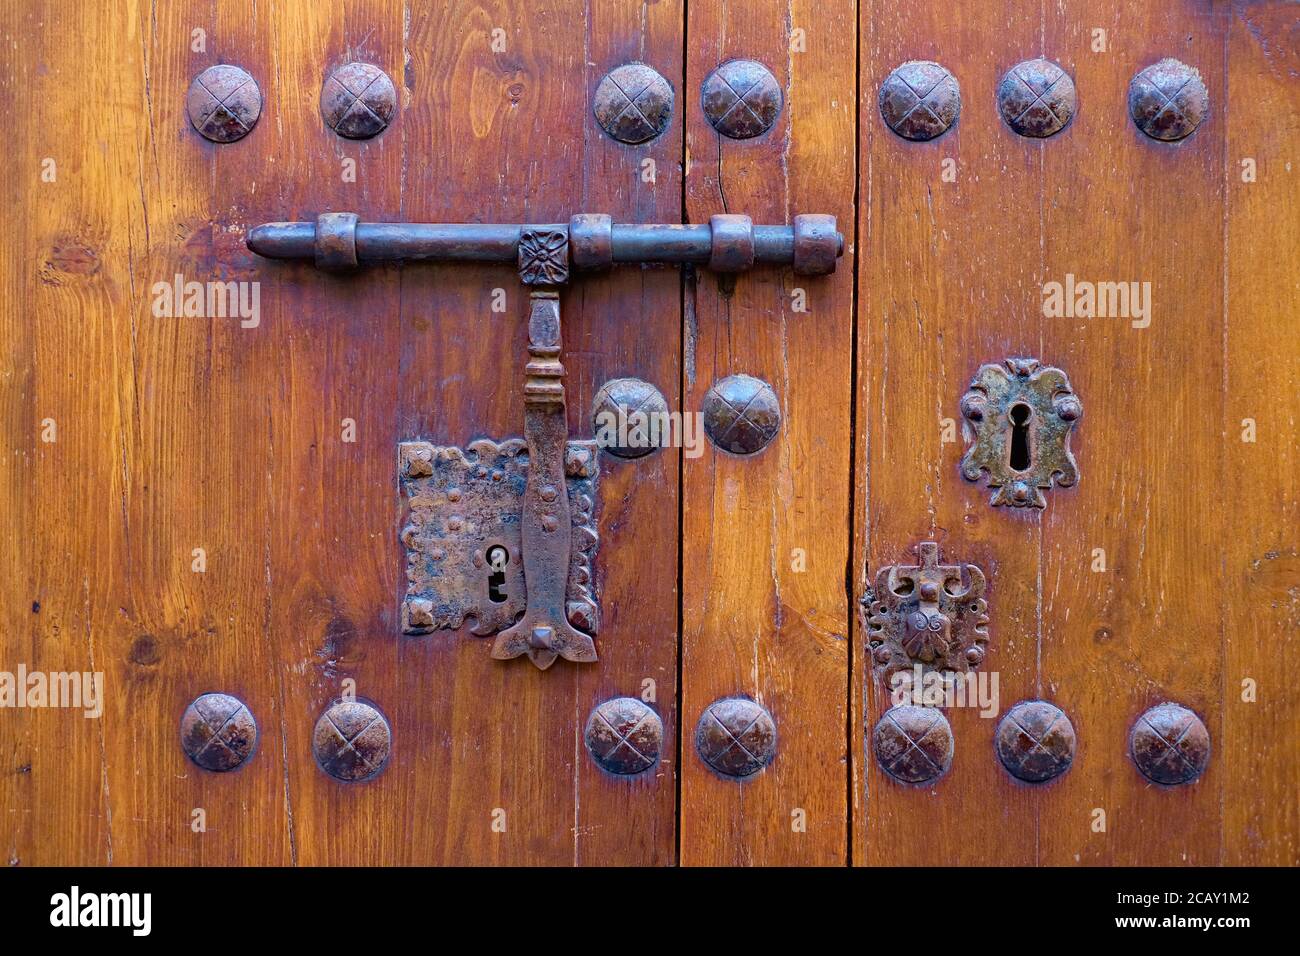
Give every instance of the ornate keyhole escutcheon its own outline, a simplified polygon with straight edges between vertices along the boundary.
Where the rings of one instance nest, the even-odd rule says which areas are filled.
[[[984,595],[986,584],[984,573],[974,564],[941,564],[938,543],[928,540],[917,547],[919,563],[912,565],[890,565],[878,569],[874,585],[860,598],[860,614],[866,631],[876,674],[887,682],[894,674],[920,666],[923,672],[963,673],[978,667],[986,655],[988,608]]]
[[[980,368],[960,404],[961,414],[973,430],[973,439],[961,462],[962,477],[975,482],[986,472],[989,487],[995,489],[989,504],[999,506],[1046,508],[1044,492],[1053,486],[1070,487],[1078,481],[1078,469],[1069,445],[1070,432],[1082,414],[1082,404],[1073,391],[1065,373],[1057,367],[1042,367],[1035,358],[1009,358],[1001,365],[987,364]]]

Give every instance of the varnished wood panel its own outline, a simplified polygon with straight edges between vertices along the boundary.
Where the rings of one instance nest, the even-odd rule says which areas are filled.
[[[376,267],[345,278],[254,258],[242,246],[248,225],[345,209],[368,219],[553,221],[588,208],[627,221],[680,219],[681,124],[642,149],[611,146],[590,117],[590,97],[603,71],[629,58],[649,61],[680,87],[682,7],[561,2],[540,6],[460,4],[237,5],[73,11],[33,4],[6,12],[6,88],[24,84],[33,112],[3,108],[23,130],[23,169],[7,197],[23,224],[4,259],[12,380],[3,397],[11,444],[4,503],[11,539],[4,606],[13,650],[30,669],[106,671],[106,716],[99,722],[52,710],[5,714],[5,848],[13,862],[227,863],[674,862],[678,470],[675,450],[627,466],[607,459],[599,579],[607,598],[599,668],[585,675],[563,661],[543,675],[524,661],[492,662],[488,642],[462,633],[403,639],[396,616],[403,586],[395,443],[418,436],[448,443],[521,434],[526,295],[509,268]],[[633,270],[584,282],[564,296],[572,431],[590,436],[590,400],[601,381],[638,374],[678,398],[681,282],[675,270]],[[349,680],[388,714],[395,738],[392,763],[373,783],[344,787],[314,766],[310,728]],[[588,710],[607,696],[644,693],[650,680],[669,735],[662,765],[636,780],[609,779],[591,766],[580,741]],[[228,690],[248,702],[262,729],[258,755],[233,775],[202,774],[183,758],[176,738],[181,710],[196,694]],[[343,141],[319,118],[319,88],[331,69],[356,58],[382,66],[400,90],[393,125],[373,141]],[[183,97],[193,75],[219,61],[249,69],[265,98],[260,124],[243,141],[215,147],[189,129]],[[261,281],[261,323],[152,317],[150,285],[175,275]],[[640,157],[657,159],[656,183],[641,184]],[[58,161],[57,183],[40,183],[42,157]],[[55,419],[60,440],[40,442],[41,419]],[[507,290],[507,312],[490,311],[494,288]],[[202,547],[208,568],[192,572],[192,549]],[[207,832],[191,829],[193,809],[205,810]],[[505,810],[505,832],[491,829],[496,809]],[[193,30],[204,31],[205,50],[191,50]]]
[[[964,449],[958,403],[979,366],[1022,355],[1055,358],[1044,347],[1038,292],[1041,146],[1010,133],[993,112],[994,90],[1004,70],[1037,52],[1038,14],[1019,5],[955,10],[950,3],[930,2],[904,6],[878,5],[863,14],[862,27],[860,271],[859,276],[854,598],[885,564],[914,564],[919,542],[937,540],[947,561],[976,563],[988,578],[990,648],[982,670],[997,673],[999,697],[1008,704],[1032,694],[1039,641],[1039,516],[1021,511],[988,507],[989,489],[963,481],[957,466]],[[854,663],[854,861],[869,865],[998,862],[1024,864],[1035,860],[1032,798],[1008,779],[991,757],[995,720],[973,707],[946,710],[956,742],[952,770],[932,785],[914,788],[887,777],[871,755],[871,731],[891,702],[889,688],[873,677],[869,649],[859,626]],[[885,126],[878,107],[879,88],[894,67],[911,60],[933,60],[945,66],[960,83],[962,110],[955,128],[927,143],[904,141]]]
[[[0,710],[0,846],[7,864],[516,864],[1298,863],[1295,746],[1296,517],[1296,30],[1293,4],[957,3],[752,5],[586,0],[73,5],[27,0],[0,9],[0,109],[9,148],[1,251],[0,670],[103,671],[103,718],[63,709]],[[242,242],[249,225],[330,210],[383,220],[556,221],[583,210],[625,221],[702,222],[720,211],[781,223],[802,212],[836,213],[848,245],[835,277],[813,280],[766,268],[730,281],[701,270],[629,267],[577,279],[563,297],[570,432],[591,436],[591,397],[606,379],[632,374],[658,386],[671,408],[695,412],[713,381],[740,371],[771,381],[782,404],[782,433],[757,457],[666,449],[632,462],[603,455],[598,581],[604,608],[598,665],[500,663],[469,633],[398,634],[403,575],[395,447],[407,438],[451,444],[521,435],[526,296],[510,267],[407,264],[341,277],[250,256]],[[928,538],[987,571],[1000,710],[1035,695],[1065,707],[1080,738],[1074,769],[1042,788],[1013,782],[995,762],[992,719],[955,708],[955,767],[932,788],[901,788],[878,771],[865,741],[887,698],[871,677],[855,601],[876,570]],[[1034,514],[989,508],[987,488],[962,481],[959,399],[977,366],[1021,353],[1065,368],[1086,409],[1072,441],[1083,477]],[[387,713],[396,738],[391,766],[371,784],[342,786],[315,767],[310,728],[349,680]],[[1163,790],[1142,779],[1125,753],[1128,729],[1146,706],[1168,698],[1198,710],[1214,739],[1210,771],[1193,786]],[[945,63],[962,83],[960,124],[932,144],[903,143],[881,124],[875,96],[892,67],[918,57]],[[1155,144],[1132,127],[1124,97],[1134,71],[1166,55],[1199,67],[1211,94],[1207,123],[1183,144]],[[761,701],[779,728],[775,763],[744,782],[715,775],[694,753],[694,725],[710,701],[737,694]],[[1074,76],[1081,106],[1070,129],[1044,142],[1019,139],[997,117],[993,90],[1008,66],[1041,53]],[[581,728],[597,702],[649,694],[666,727],[661,764],[631,780],[604,775],[584,753]],[[240,695],[260,723],[259,753],[232,775],[199,772],[180,753],[176,724],[191,698],[216,689]],[[611,142],[589,113],[596,82],[630,59],[656,67],[677,93],[669,131],[642,147]],[[785,93],[776,127],[752,141],[720,138],[699,110],[703,77],[731,56],[764,61]],[[343,141],[322,124],[318,102],[323,77],[352,58],[380,64],[398,87],[397,119],[375,140]],[[189,129],[184,94],[194,75],[220,61],[250,70],[265,99],[259,126],[241,142],[217,147]],[[1151,282],[1152,323],[1044,317],[1041,287],[1069,273],[1083,280]],[[153,315],[154,284],[174,277],[260,282],[260,323]]]
[[[1048,319],[1045,344],[1068,372],[1086,411],[1074,440],[1082,474],[1076,490],[1056,495],[1042,518],[1040,687],[1075,719],[1079,755],[1069,773],[1039,794],[1039,861],[1048,864],[1213,864],[1220,861],[1221,802],[1231,787],[1219,759],[1194,784],[1166,789],[1146,780],[1128,756],[1129,729],[1149,706],[1175,700],[1200,715],[1221,750],[1223,504],[1223,150],[1225,126],[1223,20],[1219,8],[1192,2],[1144,7],[1101,1],[1047,27],[1047,44],[1074,54],[1081,102],[1074,139],[1044,147],[1042,280],[1149,281],[1150,316]],[[1173,145],[1149,139],[1131,122],[1126,107],[1127,86],[1137,71],[1169,55],[1200,70],[1212,107],[1200,129]],[[1089,53],[1093,24],[1108,28],[1108,53]],[[1093,571],[1097,548],[1104,551],[1106,571]]]
[[[1296,404],[1300,389],[1300,346],[1296,345],[1300,298],[1296,277],[1300,246],[1300,210],[1295,179],[1300,126],[1300,33],[1294,4],[1234,3],[1226,29],[1227,111],[1224,187],[1226,203],[1225,390],[1222,450],[1226,475],[1222,504],[1225,549],[1221,582],[1223,589],[1222,771],[1224,780],[1223,863],[1235,865],[1297,865],[1300,861],[1300,769],[1295,738],[1300,722],[1300,698],[1290,677],[1297,663],[1298,595],[1300,591],[1300,464]],[[1244,182],[1245,160],[1254,161],[1255,181]],[[1255,423],[1254,442],[1245,441],[1248,419]],[[1254,702],[1245,701],[1248,680],[1254,683]]]
[[[682,743],[681,854],[683,864],[843,864],[847,851],[846,740],[848,629],[844,574],[847,551],[855,148],[854,3],[795,3],[778,15],[718,2],[688,6],[686,212],[697,223],[716,213],[744,213],[757,222],[786,222],[799,213],[834,213],[846,238],[846,252],[834,276],[816,279],[762,269],[733,280],[702,273],[687,282],[684,404],[696,411],[714,381],[741,372],[770,382],[781,406],[782,430],[764,451],[744,458],[706,446],[701,457],[685,461],[683,490]],[[750,696],[769,710],[777,727],[777,754],[771,766],[747,780],[721,777],[699,759],[692,742],[696,721],[712,701],[730,696]],[[698,107],[699,88],[709,72],[730,58],[758,59],[772,71],[784,95],[784,109],[773,128],[753,140],[731,140],[714,132]],[[807,290],[808,313],[792,311],[794,288]],[[796,27],[805,36],[804,53],[792,49]]]

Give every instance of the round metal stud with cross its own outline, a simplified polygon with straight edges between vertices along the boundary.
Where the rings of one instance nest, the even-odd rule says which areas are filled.
[[[752,60],[737,59],[724,62],[707,76],[701,88],[701,104],[705,116],[716,131],[732,139],[746,139],[758,136],[770,129],[779,115],[783,101],[781,89],[772,73],[762,64]]]
[[[1197,70],[1174,58],[1166,58],[1145,68],[1133,77],[1128,90],[1128,104],[1131,117],[1138,128],[1148,137],[1162,141],[1178,141],[1190,135],[1203,121],[1209,110],[1208,92]]]
[[[345,782],[363,782],[376,776],[387,763],[391,748],[391,731],[385,716],[371,704],[359,701],[340,701],[328,708],[317,721],[312,738],[313,753],[321,769],[332,777]]]
[[[706,394],[702,403],[703,424],[707,436],[716,447],[738,455],[751,455],[765,448],[779,431],[781,418],[779,402],[773,388],[763,380],[744,374],[736,374],[716,381]]]
[[[927,784],[940,778],[951,766],[954,750],[954,741],[950,725],[945,715],[939,709],[913,705],[898,705],[886,712],[877,723],[872,734],[874,753],[881,767],[894,779],[911,784]]]
[[[352,139],[363,139],[375,136],[388,126],[396,110],[396,91],[388,75],[372,64],[353,61],[332,72],[322,87],[320,103],[322,117],[330,128],[340,135]]]
[[[1130,754],[1141,773],[1155,783],[1172,786],[1193,782],[1205,771],[1210,757],[1210,737],[1204,723],[1193,711],[1176,703],[1166,702],[1148,709],[1133,726],[1129,740]]]
[[[262,97],[256,82],[248,72],[236,66],[222,64],[207,68],[194,79],[187,94],[186,109],[191,125],[205,138],[216,143],[230,143],[241,139],[251,131],[259,118],[262,106]]]
[[[604,450],[620,458],[632,459],[644,456],[660,447],[666,437],[657,430],[669,409],[661,392],[651,384],[633,376],[607,381],[597,392],[593,400],[593,433]],[[601,439],[613,435],[618,441],[606,441]]]
[[[182,748],[191,761],[203,769],[215,772],[227,772],[235,769],[247,761],[255,751],[258,737],[256,721],[247,706],[236,697],[222,693],[207,693],[195,699],[186,709],[181,719],[180,734]]]
[[[584,742],[594,762],[603,769],[616,775],[635,775],[652,767],[659,761],[663,732],[662,721],[654,711],[639,699],[623,697],[607,700],[593,709],[586,724]]]
[[[616,67],[604,76],[598,85],[593,100],[593,113],[602,129],[615,140],[632,145],[640,144],[653,139],[665,131],[671,120],[674,98],[673,89],[666,79],[651,67],[641,63],[633,62]]]
[[[717,772],[732,777],[748,777],[770,764],[776,753],[776,727],[771,715],[762,706],[747,698],[733,697],[718,700],[709,705],[701,716],[696,728],[695,741],[697,752],[704,761]]]
[[[879,108],[886,125],[899,136],[914,141],[928,141],[941,135],[955,124],[960,114],[961,102],[959,85],[950,72],[940,64],[930,61],[909,61],[894,69],[882,84],[879,96]]]
[[[1020,780],[1032,783],[1046,782],[1066,772],[1070,767],[1075,753],[1076,741],[1074,729],[1067,715],[1056,705],[1040,700],[1018,702],[1003,716],[996,731],[995,744],[999,760],[1008,772]]]
[[[997,89],[997,101],[1000,114],[1008,127],[1021,136],[1036,138],[1050,137],[1064,129],[1070,122],[1076,110],[1077,94],[1072,78],[1057,64],[1043,57],[1018,63],[1004,75]]]

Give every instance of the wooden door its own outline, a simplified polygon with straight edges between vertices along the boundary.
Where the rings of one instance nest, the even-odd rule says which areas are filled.
[[[0,478],[2,673],[102,674],[97,707],[0,707],[0,835],[10,864],[226,864],[873,865],[935,863],[1297,863],[1295,694],[1285,681],[1296,628],[1296,354],[1296,26],[1287,3],[1132,5],[1094,0],[1062,10],[1006,2],[745,4],[568,0],[464,2],[70,4],[25,0],[5,7],[0,72],[12,175],[6,176]],[[254,225],[343,211],[367,221],[561,223],[584,211],[631,223],[702,223],[727,212],[778,225],[810,212],[836,215],[845,246],[833,276],[806,277],[780,266],[721,276],[704,268],[633,264],[575,280],[561,293],[569,436],[593,437],[592,406],[607,381],[640,378],[680,414],[698,415],[736,375],[757,383],[781,423],[765,445],[741,455],[714,438],[629,459],[601,451],[595,578],[601,613],[597,663],[498,661],[469,629],[403,634],[406,557],[398,445],[421,440],[450,447],[523,435],[528,296],[510,265],[396,262],[341,275],[253,255],[244,243]],[[952,768],[921,786],[899,783],[873,756],[873,732],[890,702],[858,606],[881,567],[909,563],[925,540],[986,574],[989,644],[979,671],[1000,676],[996,714],[951,706]],[[1045,510],[990,506],[988,488],[961,478],[963,393],[981,365],[1027,356],[1065,371],[1086,413],[1070,432],[1080,480],[1048,490]],[[1128,757],[1127,733],[1147,707],[1170,700],[1200,715],[1212,744],[1208,770],[1183,787],[1152,785]],[[1024,699],[1048,700],[1068,714],[1078,739],[1070,770],[1042,785],[1013,779],[993,751],[998,717]],[[1167,56],[1197,67],[1209,93],[1207,119],[1179,143],[1149,140],[1129,120],[1125,96],[1134,73]],[[909,142],[884,125],[877,97],[891,70],[913,59],[940,62],[960,84],[961,114],[941,137]],[[1078,89],[1074,120],[1048,139],[1018,137],[997,115],[996,84],[1015,63],[1041,55],[1062,65]],[[392,731],[387,763],[371,780],[344,783],[319,766],[312,739],[323,713],[352,696],[377,708]],[[665,130],[632,145],[603,132],[592,105],[603,76],[632,61],[653,67],[675,94]],[[257,746],[235,771],[209,772],[185,757],[179,727],[192,700],[215,691],[241,700],[257,723]],[[583,731],[594,708],[620,696],[642,700],[663,725],[657,761],[633,775],[607,773],[589,755]],[[701,99],[715,68],[741,59],[769,70],[779,107],[760,134],[740,139],[715,129]],[[187,115],[190,84],[215,64],[239,66],[257,83],[261,115],[229,143],[204,139]],[[321,92],[347,63],[368,63],[392,82],[393,110],[378,135],[349,139],[331,127]],[[1067,274],[1091,282],[1150,282],[1151,323],[1045,316],[1043,287]],[[754,772],[738,776],[696,748],[730,702],[769,735]],[[159,307],[160,297],[190,281],[258,289],[252,315]]]

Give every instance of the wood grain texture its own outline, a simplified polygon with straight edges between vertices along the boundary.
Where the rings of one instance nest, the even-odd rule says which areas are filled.
[[[1057,786],[1044,789],[1039,815],[1039,861],[1048,864],[1212,864],[1220,861],[1221,801],[1229,784],[1217,759],[1195,784],[1166,789],[1149,782],[1128,757],[1129,730],[1149,706],[1175,700],[1202,716],[1216,746],[1221,734],[1222,617],[1221,604],[1223,449],[1223,175],[1224,111],[1223,17],[1218,9],[1194,2],[1143,7],[1107,2],[1091,5],[1075,20],[1047,23],[1048,47],[1074,51],[1081,102],[1075,138],[1044,148],[1042,279],[1150,282],[1150,325],[1139,329],[1128,317],[1047,320],[1048,343],[1085,405],[1085,418],[1074,440],[1083,473],[1076,490],[1056,496],[1043,517],[1042,608],[1039,678],[1044,694],[1073,716],[1080,743],[1075,765]],[[1170,55],[1198,69],[1210,94],[1210,114],[1193,136],[1173,145],[1152,140],[1138,130],[1126,112],[1127,86],[1137,71]],[[1108,53],[1092,55],[1088,23],[1108,27]],[[1097,548],[1105,550],[1106,572],[1091,571]],[[1093,832],[1096,810],[1106,814],[1106,831]]]
[[[1037,277],[1041,147],[1006,130],[993,112],[994,91],[1003,71],[1031,54],[1038,15],[1010,5],[987,17],[970,8],[954,19],[951,4],[923,3],[900,8],[878,6],[863,18],[862,147],[858,347],[857,549],[855,597],[885,564],[915,564],[917,543],[938,540],[947,561],[975,563],[989,580],[990,644],[984,670],[998,672],[1000,697],[1007,703],[1032,695],[1039,633],[1039,517],[1020,510],[989,508],[989,489],[963,481],[957,466],[964,449],[959,432],[944,431],[962,423],[957,404],[980,365],[1020,355],[1043,355]],[[931,787],[903,786],[884,774],[870,753],[870,733],[890,703],[889,689],[874,678],[866,642],[860,633],[855,658],[854,780],[855,861],[869,865],[998,862],[1023,865],[1034,861],[1033,804],[991,758],[995,722],[973,707],[948,710],[956,745],[952,770]],[[961,88],[962,112],[955,128],[927,144],[904,141],[884,126],[877,102],[879,87],[896,66],[915,59],[938,61],[953,73]],[[955,162],[956,181],[942,181],[945,161]]]
[[[650,11],[566,1],[539,6],[373,2],[341,10],[312,5],[184,7],[70,11],[34,4],[5,20],[6,35],[37,39],[6,55],[5,84],[27,86],[35,111],[5,111],[32,133],[8,202],[24,212],[17,245],[4,256],[13,376],[3,407],[13,444],[4,506],[13,543],[4,609],[28,669],[105,671],[107,710],[101,722],[55,710],[10,712],[3,723],[5,847],[13,862],[226,863],[666,863],[675,859],[675,760],[632,782],[594,772],[580,742],[587,711],[606,696],[637,693],[652,678],[670,736],[676,695],[677,457],[670,450],[633,465],[608,464],[600,583],[607,593],[602,669],[587,676],[563,662],[546,674],[489,659],[487,642],[460,633],[402,639],[396,618],[402,587],[395,443],[419,436],[450,443],[521,434],[526,298],[511,269],[388,267],[342,278],[251,257],[242,245],[249,224],[348,209],[370,219],[552,221],[588,207],[627,220],[680,218],[680,131],[638,150],[611,149],[594,128],[588,100],[600,75],[623,58],[653,60],[675,85],[681,83],[681,5],[661,4]],[[590,398],[614,374],[640,374],[674,396],[680,372],[680,281],[675,272],[629,270],[565,293],[571,418],[574,434],[590,434]],[[372,784],[342,787],[314,766],[310,728],[349,679],[390,717],[396,742],[391,766]],[[209,689],[233,692],[250,704],[262,731],[257,757],[233,775],[201,774],[180,753],[175,729],[186,703]],[[343,141],[322,124],[317,98],[327,73],[354,58],[379,64],[400,88],[398,118],[376,140]],[[212,146],[189,129],[183,100],[192,76],[217,61],[244,66],[260,84],[265,108],[256,130],[237,144]],[[261,281],[262,324],[253,330],[230,320],[153,318],[150,285],[174,275]],[[654,188],[639,182],[641,155],[659,162]],[[39,182],[43,156],[59,161],[57,184]],[[39,442],[42,418],[57,420],[59,442]],[[639,561],[607,562],[633,542],[644,548]],[[508,313],[491,313],[493,289],[507,289]],[[192,548],[206,549],[207,571],[191,572]],[[191,831],[193,808],[207,812],[207,833]],[[196,27],[208,37],[203,53],[188,49]],[[492,832],[494,808],[506,810],[506,832]],[[496,27],[505,31],[505,50],[490,49]],[[104,102],[116,108],[112,126],[101,123]]]
[[[1297,398],[1300,394],[1300,348],[1297,343],[1300,290],[1297,281],[1300,235],[1296,145],[1300,138],[1300,31],[1292,3],[1234,3],[1226,30],[1225,261],[1225,388],[1223,445],[1229,506],[1224,508],[1223,613],[1222,769],[1225,781],[1222,860],[1225,864],[1294,866],[1300,863],[1300,760],[1296,759],[1295,733],[1300,723],[1300,699],[1289,676],[1297,663],[1297,632],[1300,627],[1300,476]],[[1254,159],[1257,179],[1243,182],[1244,159]],[[1247,678],[1258,687],[1254,704],[1242,700]],[[1242,441],[1247,418],[1256,422],[1255,442]]]
[[[103,671],[103,716],[30,708],[0,710],[0,851],[8,865],[73,864],[1245,864],[1300,864],[1295,656],[1300,568],[1296,398],[1300,375],[1296,154],[1300,65],[1294,3],[925,3],[891,4],[472,0],[88,5],[25,0],[0,7],[0,105],[12,171],[0,185],[8,238],[0,247],[0,671]],[[413,438],[447,444],[522,435],[527,295],[508,266],[405,264],[339,277],[251,256],[242,243],[249,225],[334,210],[382,221],[562,221],[575,212],[610,212],[617,221],[702,222],[723,211],[779,223],[806,212],[835,213],[848,244],[835,276],[815,280],[764,268],[731,281],[701,270],[633,266],[579,278],[562,295],[570,434],[590,437],[592,396],[607,379],[632,375],[657,385],[673,409],[696,411],[714,380],[743,371],[771,382],[782,405],[782,432],[756,457],[665,449],[631,462],[602,454],[599,664],[499,662],[469,633],[400,636],[403,565],[396,443]],[[954,708],[955,766],[936,786],[905,789],[878,770],[867,741],[887,702],[852,618],[864,584],[929,538],[986,572],[1000,709],[1039,696],[1065,707],[1080,738],[1074,768],[1041,788],[1012,781],[992,753],[995,720]],[[1072,439],[1082,478],[1034,514],[988,507],[988,489],[962,480],[959,400],[976,368],[1028,354],[1067,371],[1086,411]],[[315,766],[310,730],[348,682],[387,713],[395,738],[393,761],[375,782],[342,786]],[[1209,771],[1193,785],[1165,790],[1145,781],[1125,752],[1132,721],[1160,700],[1179,700],[1205,718],[1214,745]],[[1156,144],[1133,128],[1124,101],[1133,72],[1166,55],[1198,67],[1210,91],[1211,116],[1185,143]],[[960,124],[933,143],[904,143],[882,125],[875,97],[888,71],[910,58],[941,61],[962,84]],[[761,701],[778,725],[776,762],[744,782],[714,774],[694,753],[694,726],[709,702],[737,694]],[[1020,139],[997,118],[994,88],[1008,66],[1044,54],[1073,75],[1081,104],[1071,127],[1045,142]],[[651,694],[666,729],[660,765],[629,780],[600,772],[581,744],[588,712],[605,698]],[[634,59],[655,67],[677,94],[669,130],[641,147],[612,142],[591,118],[591,96],[605,71]],[[720,138],[699,109],[704,76],[732,56],[765,62],[785,93],[776,127],[752,141]],[[185,705],[208,690],[241,696],[261,726],[258,754],[234,774],[200,772],[181,753],[176,728]],[[217,62],[245,67],[262,88],[263,116],[245,140],[217,147],[189,128],[184,97],[193,76]],[[399,89],[396,120],[373,141],[341,140],[319,117],[322,80],[352,59],[379,64]],[[1044,317],[1041,288],[1069,273],[1082,280],[1151,282],[1152,322]],[[154,316],[154,284],[175,277],[260,282],[260,322]]]
[[[848,466],[855,153],[855,6],[851,3],[796,3],[761,17],[745,6],[710,1],[688,7],[687,213],[691,222],[703,222],[716,213],[744,213],[757,222],[785,222],[798,213],[835,214],[849,244],[834,276],[810,280],[785,271],[758,270],[733,280],[702,273],[687,285],[685,406],[695,410],[714,381],[739,372],[771,383],[781,405],[782,431],[761,454],[741,458],[707,445],[702,456],[684,463],[681,861],[685,864],[841,864],[846,860],[846,691],[849,636],[844,589],[849,499]],[[777,755],[769,768],[746,780],[718,776],[695,754],[694,725],[711,701],[730,696],[749,696],[770,710],[777,727]],[[784,93],[784,110],[770,131],[752,140],[732,140],[715,133],[696,104],[701,83],[718,64],[737,57],[759,60],[772,71]],[[809,312],[792,312],[793,288],[806,289]],[[791,51],[792,29],[806,31],[806,52]],[[795,826],[802,810],[806,831]]]

